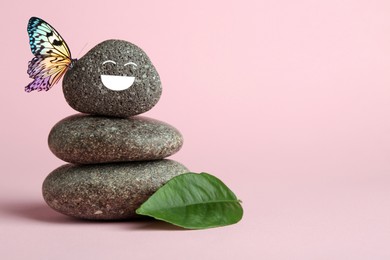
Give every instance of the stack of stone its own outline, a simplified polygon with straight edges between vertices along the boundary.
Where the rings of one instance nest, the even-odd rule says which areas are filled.
[[[162,91],[159,75],[147,56],[140,48],[128,42],[119,40],[108,40],[96,46],[73,65],[65,75],[63,83],[63,92],[69,105],[83,114],[77,114],[66,118],[57,123],[50,132],[48,141],[51,151],[59,158],[69,163],[54,170],[43,182],[43,196],[48,205],[58,212],[75,217],[87,219],[114,220],[136,217],[135,210],[159,188],[172,178],[189,170],[178,162],[164,158],[173,154],[181,148],[183,142],[182,135],[173,127],[163,122],[145,117],[135,116],[151,109],[158,101]]]

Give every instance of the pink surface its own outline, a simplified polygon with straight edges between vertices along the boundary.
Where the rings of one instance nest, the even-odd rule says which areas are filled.
[[[0,191],[0,259],[300,259],[390,259],[390,2],[384,1],[198,1],[109,1],[103,4],[92,1],[13,1],[0,2],[2,60],[0,64],[2,92],[0,103],[1,112],[0,143],[1,172]],[[63,163],[51,154],[47,146],[47,136],[52,126],[63,117],[76,113],[65,103],[60,84],[47,93],[23,93],[24,86],[28,84],[27,63],[32,57],[29,49],[26,25],[30,16],[38,16],[50,22],[65,38],[75,58],[80,57],[96,44],[110,38],[126,39],[142,47],[148,54],[159,71],[163,84],[163,95],[157,106],[145,115],[165,121],[175,126],[183,133],[185,140],[183,149],[172,157],[197,172],[206,170],[224,180],[243,202],[244,218],[238,225],[201,231],[182,231],[160,222],[135,222],[101,223],[77,221],[56,213],[46,206],[41,195],[41,184],[46,175]]]

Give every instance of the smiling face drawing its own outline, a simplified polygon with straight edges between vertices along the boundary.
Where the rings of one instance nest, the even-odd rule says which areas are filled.
[[[127,89],[131,87],[135,81],[135,77],[133,76],[128,76],[110,75],[102,74],[101,76],[101,80],[104,86],[109,89],[115,91],[122,91]],[[124,67],[127,66],[133,66],[133,69],[134,68],[138,67],[136,63],[130,61],[123,65]],[[116,66],[117,64],[115,61],[111,60],[107,60],[102,63],[102,66],[106,64],[112,64]]]
[[[70,106],[79,112],[104,116],[125,117],[141,114],[151,109],[158,101],[162,92],[162,88],[160,78],[156,69],[145,52],[137,46],[129,42],[121,40],[107,40],[94,47],[78,60],[73,67],[68,70],[64,77],[63,84],[63,89],[66,100]]]

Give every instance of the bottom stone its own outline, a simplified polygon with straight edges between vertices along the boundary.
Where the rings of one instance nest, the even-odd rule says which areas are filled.
[[[135,210],[155,192],[159,188],[172,178],[189,171],[186,167],[175,161],[165,159],[161,160],[142,162],[120,163],[85,165],[79,165],[67,164],[60,167],[55,170],[47,176],[43,184],[43,196],[47,204],[56,211],[69,216],[86,219],[101,220],[116,220],[136,217]]]

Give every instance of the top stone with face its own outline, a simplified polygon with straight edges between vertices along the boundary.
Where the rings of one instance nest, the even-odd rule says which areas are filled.
[[[127,117],[143,113],[151,109],[158,101],[161,95],[162,90],[159,76],[155,68],[145,53],[140,48],[133,44],[122,40],[107,40],[97,45],[81,58],[74,65],[66,74],[63,81],[63,91],[66,100],[71,107],[80,112],[99,115],[122,117]]]

